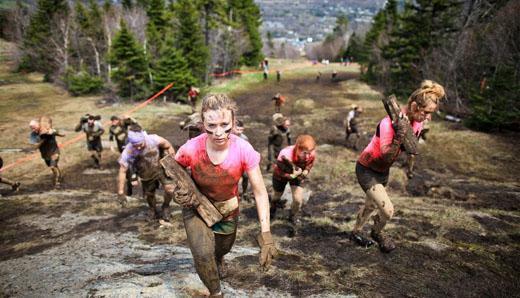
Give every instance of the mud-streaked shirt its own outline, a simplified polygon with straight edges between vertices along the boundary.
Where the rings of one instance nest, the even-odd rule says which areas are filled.
[[[259,166],[260,160],[260,154],[246,141],[231,133],[229,139],[230,144],[227,156],[221,164],[215,165],[211,162],[206,150],[206,143],[208,135],[204,133],[194,138],[189,140],[178,149],[175,158],[180,165],[191,170],[191,176],[200,191],[213,202],[223,202],[238,196],[238,183],[243,173]],[[238,215],[238,209],[227,217],[229,218]]]
[[[119,164],[127,168],[134,166],[133,167],[140,178],[145,181],[156,179],[162,172],[162,168],[159,162],[160,160],[160,147],[159,149],[160,137],[157,135],[154,134],[150,135],[146,135],[145,138],[146,147],[142,150],[137,150],[131,145],[127,145],[121,154],[119,160]]]
[[[285,148],[280,152],[277,158],[278,161],[283,161],[283,157],[287,158],[290,161],[295,165],[303,170],[307,170],[309,173],[312,168],[316,157],[315,150],[309,155],[307,159],[303,160],[298,159],[295,153],[295,145],[292,145]],[[273,177],[279,180],[290,179],[290,173],[284,173],[275,162],[273,169]]]
[[[360,164],[373,170],[382,173],[388,171],[393,163],[399,155],[401,151],[400,149],[389,163],[383,159],[383,155],[386,154],[384,147],[391,144],[395,134],[390,117],[386,116],[378,125],[376,132],[371,141],[361,154],[358,160]],[[417,137],[419,135],[422,129],[422,122],[418,122],[412,121],[411,125],[414,133]]]

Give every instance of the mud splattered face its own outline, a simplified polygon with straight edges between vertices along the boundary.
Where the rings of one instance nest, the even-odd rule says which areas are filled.
[[[89,126],[93,126],[94,124],[94,119],[88,119],[88,121],[87,122]]]
[[[225,146],[229,139],[229,135],[233,128],[233,115],[231,111],[227,109],[221,109],[217,110],[209,110],[203,113],[203,123],[205,131],[208,133],[208,140],[212,143],[217,146]]]
[[[119,119],[115,119],[111,121],[111,124],[115,126],[118,125],[119,125],[120,121]]]
[[[298,153],[298,159],[301,160],[308,160],[311,156],[315,150],[316,149],[311,149],[313,150],[300,150]]]
[[[146,146],[146,141],[145,143],[144,141],[139,143],[133,144],[132,145],[132,146],[136,151],[141,152]]]
[[[421,107],[417,105],[414,101],[411,105],[411,116],[412,120],[419,122],[423,122],[425,120],[431,120],[431,116],[435,111],[437,107],[436,103],[430,102],[424,107]]]

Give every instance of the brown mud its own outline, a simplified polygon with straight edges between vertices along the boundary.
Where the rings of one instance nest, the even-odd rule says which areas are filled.
[[[228,261],[228,275],[224,280],[224,292],[232,296],[327,296],[354,295],[365,297],[429,297],[520,296],[519,272],[520,268],[520,186],[517,182],[488,180],[429,162],[427,156],[420,157],[415,178],[407,180],[400,160],[392,170],[389,191],[397,212],[385,230],[396,240],[397,249],[389,254],[381,254],[376,247],[360,248],[347,239],[356,214],[365,197],[355,178],[354,165],[359,153],[345,147],[343,120],[351,103],[367,103],[363,93],[348,89],[348,83],[356,81],[357,73],[340,72],[334,83],[324,75],[319,82],[311,75],[274,82],[260,82],[242,93],[232,94],[239,106],[239,117],[244,121],[250,142],[263,156],[262,170],[266,161],[266,142],[274,107],[271,97],[279,92],[288,98],[281,112],[291,117],[293,137],[306,132],[317,138],[318,158],[306,186],[312,193],[304,208],[301,226],[294,227],[287,222],[287,209],[272,220],[272,230],[281,253],[267,272],[259,270],[254,235],[260,230],[253,202],[242,202],[237,240]],[[194,271],[179,208],[173,207],[172,228],[145,222],[146,206],[138,187],[128,208],[121,210],[115,196],[117,168],[115,155],[106,154],[101,171],[87,170],[91,163],[89,158],[65,171],[62,190],[50,189],[50,179],[27,185],[15,196],[3,189],[4,197],[0,199],[0,268],[0,296],[75,295],[96,297],[125,295],[159,296],[163,295],[194,296],[206,293]],[[183,144],[188,135],[177,127],[182,117],[173,118],[171,123],[151,131],[167,138],[177,147]],[[361,126],[365,132],[362,142],[367,143],[381,115],[379,102],[367,107]],[[270,189],[270,173],[264,173],[266,183]]]

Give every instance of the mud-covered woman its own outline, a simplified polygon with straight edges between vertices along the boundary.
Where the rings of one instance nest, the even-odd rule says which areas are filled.
[[[304,183],[314,164],[316,153],[316,144],[314,138],[309,135],[300,135],[297,139],[295,145],[289,146],[283,149],[279,154],[275,163],[272,177],[273,193],[270,210],[271,217],[274,218],[277,208],[283,208],[284,202],[280,201],[287,183],[291,186],[292,198],[291,210],[289,218],[290,222],[296,225],[300,223],[300,215],[303,203]]]
[[[189,244],[194,260],[196,270],[200,278],[210,292],[210,297],[218,297],[222,296],[220,280],[225,274],[224,257],[231,249],[235,241],[237,229],[239,209],[238,183],[244,172],[248,175],[255,199],[261,228],[261,232],[257,238],[261,248],[259,261],[261,266],[268,267],[276,251],[270,230],[269,207],[268,196],[259,166],[260,160],[260,154],[246,141],[232,134],[237,108],[236,103],[225,94],[210,94],[203,99],[201,111],[204,133],[190,140],[180,147],[175,157],[178,163],[182,166],[190,169],[191,176],[197,187],[215,206],[223,216],[223,220],[209,227],[205,223],[193,207],[193,202],[186,198],[176,197],[176,201],[183,206],[183,219]]]
[[[431,114],[436,111],[439,102],[445,95],[444,88],[436,82],[426,80],[421,83],[420,87],[411,94],[406,105],[402,110],[399,118],[393,122],[388,115],[377,124],[376,132],[371,141],[361,154],[356,164],[356,177],[366,196],[365,202],[358,212],[353,230],[350,236],[351,240],[362,246],[368,246],[374,243],[362,233],[362,228],[369,219],[373,218],[374,223],[370,235],[373,240],[378,243],[381,252],[389,252],[395,249],[395,243],[391,238],[383,233],[383,229],[394,213],[394,207],[385,189],[388,181],[390,168],[401,152],[402,145],[408,129],[412,129],[414,135],[418,137],[422,129],[423,121],[431,119]]]

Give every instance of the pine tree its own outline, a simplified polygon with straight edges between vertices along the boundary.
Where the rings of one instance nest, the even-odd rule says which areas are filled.
[[[261,22],[261,15],[259,7],[254,2],[254,0],[229,0],[229,14],[232,15],[232,21],[237,23],[244,28],[248,35],[249,43],[249,47],[242,57],[242,63],[249,66],[257,66],[263,58],[262,47],[263,46],[259,29]]]
[[[395,26],[390,34],[390,41],[387,46],[383,47],[383,56],[390,64],[389,74],[392,87],[390,91],[394,93],[406,95],[413,91],[420,82],[425,78],[423,73],[421,67],[433,48],[439,45],[454,29],[454,21],[459,12],[459,3],[452,0],[418,0],[418,1],[406,3],[399,26]]]
[[[188,63],[193,75],[197,80],[197,84],[204,79],[206,74],[208,61],[209,61],[209,52],[204,42],[204,37],[201,30],[199,22],[199,15],[192,1],[188,0],[179,0],[176,4],[175,12],[179,25],[176,36],[178,48]]]
[[[68,16],[69,11],[69,7],[66,0],[38,0],[36,12],[31,18],[26,34],[23,41],[23,46],[24,56],[20,68],[30,70],[43,72],[46,78],[50,78],[58,69],[59,65],[55,61],[57,46],[49,42],[52,38],[59,39],[60,37],[57,28],[59,22]]]
[[[196,81],[191,72],[188,64],[179,50],[175,48],[173,39],[169,39],[166,43],[161,52],[160,58],[157,62],[157,65],[153,72],[154,74],[154,90],[159,90],[173,81],[174,84],[169,94],[171,94],[171,98],[175,99],[179,95],[187,93],[190,86],[195,85]]]
[[[121,24],[121,29],[116,35],[114,39],[110,54],[110,61],[114,68],[112,75],[114,80],[118,85],[119,93],[120,97],[133,99],[137,97],[145,95],[144,93],[148,91],[147,73],[148,69],[146,60],[142,48],[138,43],[135,38],[127,27],[126,23],[122,19]]]
[[[121,2],[123,9],[129,10],[133,8],[133,1],[131,0],[122,0]]]

